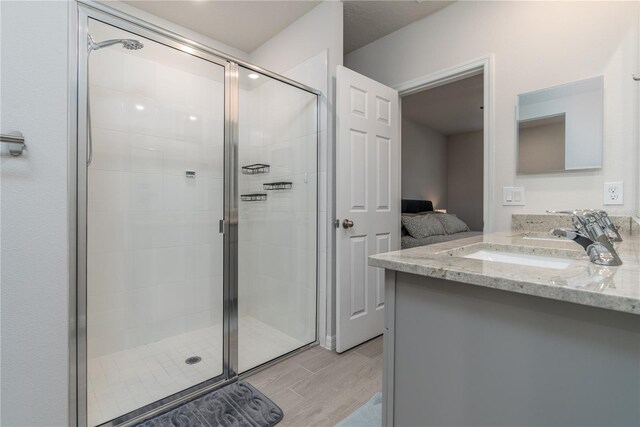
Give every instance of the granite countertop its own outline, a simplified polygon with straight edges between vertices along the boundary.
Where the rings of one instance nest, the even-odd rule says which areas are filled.
[[[591,263],[582,247],[572,241],[551,237],[544,233],[528,232],[504,232],[490,234],[376,255],[369,257],[369,265],[402,272],[448,280],[497,289],[640,315],[640,235],[622,235],[624,241],[615,245],[624,265],[606,268]],[[511,252],[565,259],[569,265],[558,269],[480,260],[461,257],[478,250]]]

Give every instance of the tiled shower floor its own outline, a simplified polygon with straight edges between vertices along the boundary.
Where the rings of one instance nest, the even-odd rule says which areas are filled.
[[[150,344],[90,359],[88,365],[88,409],[89,425],[94,426],[112,419],[218,375],[222,373],[222,327],[218,325],[171,337]],[[239,319],[239,368],[240,372],[277,357],[305,344],[252,317],[244,316]],[[202,361],[193,365],[187,365],[184,360],[191,356],[200,356]]]

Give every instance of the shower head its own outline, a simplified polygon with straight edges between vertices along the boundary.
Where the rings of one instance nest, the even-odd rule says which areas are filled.
[[[144,46],[142,43],[137,40],[133,39],[122,39],[124,40],[120,40],[120,41],[123,45],[124,48],[130,50],[138,50],[143,48]]]
[[[94,42],[94,41],[90,34],[88,37],[88,47],[89,51],[96,50],[117,44],[122,44],[122,47],[129,50],[138,50],[143,48],[145,46],[137,40],[133,39],[116,39],[104,41],[98,43]]]

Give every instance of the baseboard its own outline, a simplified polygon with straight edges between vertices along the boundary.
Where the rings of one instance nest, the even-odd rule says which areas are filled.
[[[335,336],[327,335],[325,339],[325,343],[324,348],[326,348],[330,350],[335,350],[336,344],[336,340]]]

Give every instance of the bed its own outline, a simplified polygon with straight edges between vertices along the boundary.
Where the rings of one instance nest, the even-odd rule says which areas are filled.
[[[425,200],[402,199],[401,204],[402,229],[401,236],[401,248],[405,249],[422,246],[481,235],[482,231],[471,231],[465,223],[452,214],[435,212],[431,201]]]

